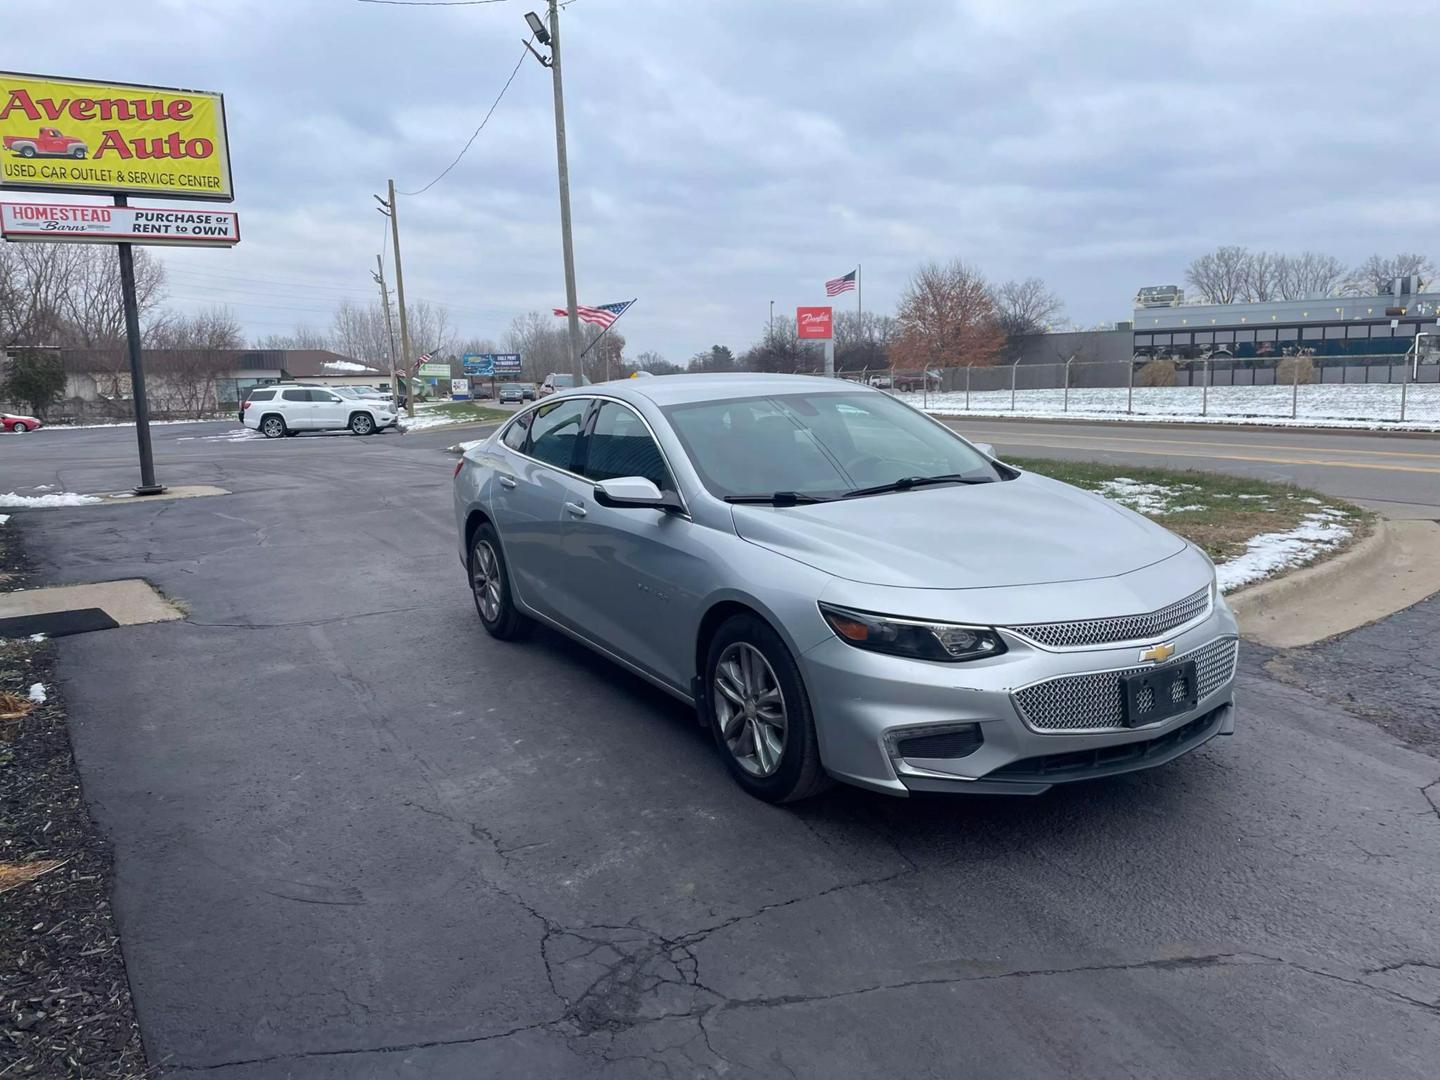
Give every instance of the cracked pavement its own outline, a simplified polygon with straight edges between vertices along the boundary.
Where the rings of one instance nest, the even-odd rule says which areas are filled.
[[[507,646],[479,629],[455,549],[445,434],[176,444],[198,428],[155,428],[158,471],[167,483],[219,482],[234,495],[175,503],[19,513],[13,517],[46,584],[144,576],[186,607],[188,620],[61,639],[60,666],[86,798],[117,849],[116,911],[147,1049],[163,1076],[234,1080],[447,1077],[1083,1077],[1433,1077],[1440,1050],[1440,765],[1334,692],[1345,682],[1396,716],[1429,699],[1423,644],[1372,676],[1390,640],[1435,641],[1440,609],[1435,600],[1334,643],[1282,656],[1250,647],[1241,658],[1239,732],[1160,770],[1029,799],[891,799],[844,788],[792,809],[771,808],[741,794],[689,714],[673,700],[554,634]],[[7,486],[95,490],[133,483],[133,431],[112,429],[7,439]]]

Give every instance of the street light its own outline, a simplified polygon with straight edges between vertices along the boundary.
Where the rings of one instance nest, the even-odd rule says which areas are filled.
[[[550,45],[550,36],[540,16],[533,12],[527,12],[525,18],[533,34],[542,46]]]

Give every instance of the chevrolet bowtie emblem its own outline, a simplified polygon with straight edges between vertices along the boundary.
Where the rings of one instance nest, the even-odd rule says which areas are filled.
[[[1149,648],[1140,651],[1139,660],[1152,662],[1159,664],[1170,658],[1175,652],[1175,645],[1171,643],[1161,643]]]

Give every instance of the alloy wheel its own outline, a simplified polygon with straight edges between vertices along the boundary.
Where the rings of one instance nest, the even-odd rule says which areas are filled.
[[[472,588],[483,619],[488,623],[494,623],[499,617],[501,606],[501,596],[498,561],[489,541],[482,540],[476,545],[472,559]]]
[[[734,642],[723,651],[715,667],[712,698],[717,723],[725,744],[738,763],[746,772],[758,777],[770,776],[778,769],[785,749],[788,719],[784,696],[773,668],[760,650],[746,642]]]

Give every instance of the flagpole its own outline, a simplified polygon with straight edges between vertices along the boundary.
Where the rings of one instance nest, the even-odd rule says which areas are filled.
[[[863,332],[863,277],[861,264],[857,263],[856,277],[857,281],[857,340]]]
[[[623,311],[608,325],[603,328],[601,333],[581,352],[577,361],[583,361],[584,356],[599,342],[616,322],[638,301],[638,297],[631,300]]]

